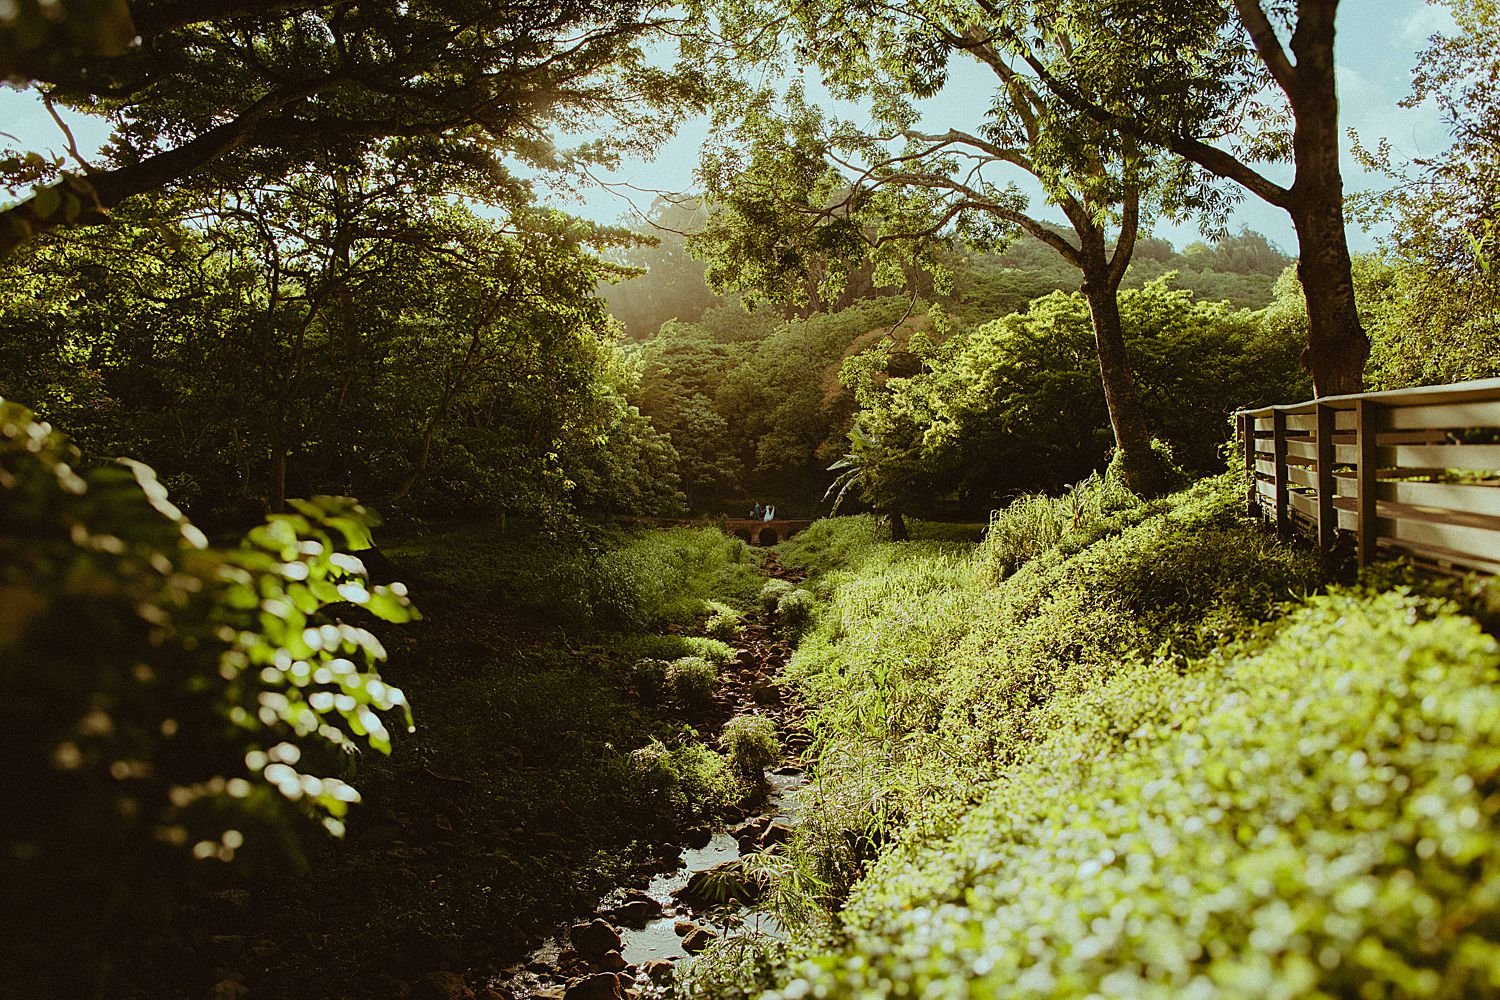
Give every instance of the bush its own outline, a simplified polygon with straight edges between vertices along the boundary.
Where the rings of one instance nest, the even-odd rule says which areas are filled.
[[[743,616],[736,610],[720,602],[711,600],[704,603],[710,614],[705,623],[705,630],[715,639],[726,642],[738,639],[743,623]]]
[[[699,708],[706,706],[712,699],[718,683],[718,672],[714,664],[700,657],[690,656],[672,661],[667,667],[666,680],[675,697],[685,706]]]
[[[1093,474],[1073,486],[1060,497],[1054,498],[1039,493],[1021,496],[1005,508],[992,513],[982,549],[982,558],[991,565],[997,578],[1002,578],[1032,558],[1058,545],[1069,534],[1084,534],[1113,513],[1138,505],[1140,501],[1126,486],[1117,464],[1112,463],[1105,475]]]
[[[105,918],[99,899],[129,899],[134,907],[175,881],[164,873],[186,858],[227,861],[256,848],[276,859],[292,843],[293,817],[309,817],[337,836],[358,793],[340,777],[360,744],[389,753],[389,712],[411,726],[403,693],[378,675],[386,650],[372,633],[341,620],[372,616],[399,623],[416,616],[402,585],[371,586],[359,558],[339,550],[369,547],[370,514],[345,497],[293,502],[298,513],[273,516],[232,549],[214,548],[171,502],[149,467],[124,460],[79,473],[80,455],[67,441],[21,407],[0,400],[0,662],[0,748],[12,776],[0,831],[0,883],[12,899],[6,911],[36,914],[78,909],[79,940],[89,940],[91,924]],[[115,920],[140,915],[114,910]]]
[[[802,968],[791,990],[830,996],[1008,991],[1059,996],[1184,995],[1206,982],[1221,984],[1217,995],[1490,996],[1500,907],[1492,890],[1500,859],[1492,778],[1500,747],[1500,647],[1450,606],[1397,593],[1320,596],[1281,623],[1276,640],[1201,662],[1185,673],[1169,660],[1140,664],[1106,684],[1056,703],[1031,762],[989,791],[945,836],[913,840],[877,865],[845,913],[853,935],[835,956]]]
[[[805,624],[811,616],[815,601],[812,594],[807,590],[798,588],[781,595],[777,602],[776,611],[778,619],[785,624],[792,627],[799,627]]]
[[[687,739],[672,749],[654,738],[649,744],[632,752],[630,756],[631,766],[641,784],[667,800],[668,807],[679,822],[720,813],[739,798],[737,784],[730,772],[725,758],[695,740]]]
[[[630,672],[631,678],[637,692],[644,701],[653,702],[659,700],[667,691],[667,679],[669,664],[664,660],[648,658],[642,658],[633,664]]]
[[[728,756],[732,769],[743,777],[758,782],[762,780],[764,769],[780,759],[781,749],[775,734],[775,723],[765,716],[746,715],[733,718],[726,723],[720,735],[720,745]]]
[[[771,579],[766,582],[759,592],[758,601],[762,610],[768,613],[774,613],[781,597],[795,589],[792,583],[783,579]]]

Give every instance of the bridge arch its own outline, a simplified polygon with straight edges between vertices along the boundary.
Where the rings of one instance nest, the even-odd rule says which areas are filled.
[[[767,526],[760,531],[757,536],[757,544],[762,547],[767,547],[776,545],[780,539],[775,528]]]

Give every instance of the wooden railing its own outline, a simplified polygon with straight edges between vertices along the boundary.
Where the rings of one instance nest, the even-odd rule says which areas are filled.
[[[1385,554],[1398,554],[1443,571],[1500,574],[1500,379],[1485,379],[1448,385],[1323,398],[1305,403],[1239,411],[1236,418],[1248,481],[1249,512],[1271,517],[1283,535],[1299,527],[1311,531],[1325,551],[1338,544],[1340,532],[1352,534],[1361,567]]]

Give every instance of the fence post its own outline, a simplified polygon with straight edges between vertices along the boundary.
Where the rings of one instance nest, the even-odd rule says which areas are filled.
[[[1254,519],[1260,512],[1258,493],[1256,462],[1256,443],[1255,439],[1256,419],[1252,413],[1242,410],[1238,415],[1243,451],[1244,465],[1248,475],[1247,514]]]
[[[1334,474],[1335,456],[1334,436],[1336,432],[1336,412],[1333,407],[1319,402],[1316,406],[1316,422],[1315,433],[1316,449],[1317,529],[1319,550],[1325,553],[1332,551],[1337,542],[1337,511],[1335,506],[1336,482]]]
[[[1356,402],[1357,488],[1357,563],[1362,569],[1377,558],[1378,545],[1377,489],[1378,477],[1377,438],[1378,405],[1361,397]]]
[[[1290,535],[1291,528],[1289,514],[1289,486],[1287,475],[1286,415],[1280,408],[1272,410],[1273,433],[1275,496],[1275,525],[1278,535],[1284,538]]]

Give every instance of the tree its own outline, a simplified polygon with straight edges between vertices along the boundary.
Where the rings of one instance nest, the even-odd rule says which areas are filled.
[[[1309,313],[1308,343],[1304,358],[1318,395],[1360,392],[1369,346],[1356,305],[1344,217],[1334,51],[1336,0],[1174,0],[1166,3],[1125,0],[1105,4],[1067,0],[1023,4],[983,0],[996,14],[996,41],[1023,58],[1049,90],[1091,123],[1174,153],[1289,213],[1299,238],[1299,268]],[[1277,184],[1251,164],[1287,160],[1295,165],[1295,179],[1289,187]],[[1064,31],[1070,44],[1061,58],[1058,43]]]
[[[1432,101],[1448,126],[1453,145],[1437,156],[1400,163],[1384,141],[1375,150],[1355,149],[1366,165],[1389,174],[1397,183],[1387,191],[1357,195],[1354,202],[1356,216],[1367,223],[1386,222],[1389,234],[1381,239],[1383,266],[1367,262],[1365,287],[1380,294],[1366,296],[1372,336],[1371,382],[1382,389],[1500,375],[1500,182],[1500,98],[1495,88],[1500,78],[1500,12],[1493,0],[1444,0],[1457,28],[1451,35],[1435,35],[1419,56],[1412,91],[1401,103],[1410,108]]]
[[[932,249],[947,239],[985,246],[1021,231],[1047,245],[1078,271],[1093,315],[1098,360],[1117,448],[1133,489],[1155,493],[1163,482],[1124,346],[1116,297],[1129,265],[1142,216],[1213,201],[1213,194],[1191,170],[1146,154],[1137,140],[1079,118],[1000,44],[985,3],[950,7],[798,4],[788,19],[771,7],[734,8],[726,32],[763,60],[780,55],[770,38],[791,31],[798,56],[814,60],[836,96],[871,101],[877,124],[875,131],[825,123],[794,87],[782,113],[764,93],[751,102],[736,94],[737,140],[749,145],[748,155],[728,150],[707,155],[704,173],[719,210],[695,244],[710,254],[709,280],[781,294],[795,293],[798,273],[828,267],[823,286],[834,289],[852,261],[867,258],[875,263],[877,283],[894,284],[914,268],[943,269]],[[995,75],[997,95],[985,120],[973,127],[924,132],[912,102],[942,89],[951,57],[973,58]],[[1029,213],[1014,186],[1000,187],[996,172],[1009,169],[1034,176],[1069,222],[1071,235]],[[1060,59],[1072,44],[1064,35],[1048,39]]]
[[[218,182],[287,175],[322,155],[382,139],[453,139],[449,155],[483,166],[495,188],[523,185],[500,164],[508,156],[542,170],[570,169],[615,158],[624,150],[649,148],[670,130],[678,112],[700,99],[694,79],[649,65],[640,43],[666,22],[632,0],[497,5],[483,0],[429,0],[400,4],[351,4],[337,0],[257,0],[202,3],[193,0],[139,0],[131,6],[139,42],[123,53],[70,51],[71,58],[39,59],[23,63],[51,100],[110,118],[116,130],[103,162],[89,164],[0,213],[0,253],[36,232],[66,224],[96,222],[128,197],[172,187],[210,172]],[[600,135],[572,152],[557,149],[548,135],[554,126],[576,130],[588,127]]]

